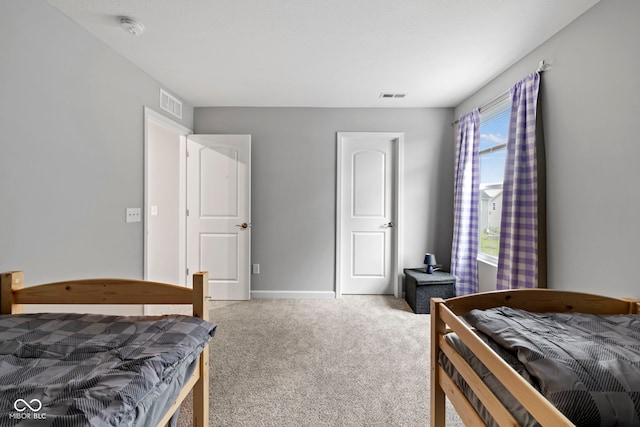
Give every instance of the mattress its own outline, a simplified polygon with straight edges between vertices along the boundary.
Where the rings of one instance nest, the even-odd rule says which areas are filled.
[[[0,426],[38,427],[51,426],[147,426],[157,423],[180,390],[194,368],[199,354],[214,334],[216,325],[191,316],[113,316],[89,314],[57,314],[25,314],[0,316]]]
[[[473,310],[464,317],[497,352],[504,359],[511,364],[555,406],[577,426],[640,426],[640,315],[596,315],[576,313],[533,313],[506,307],[487,310]],[[516,405],[516,418],[522,425],[536,425],[534,421],[508,393],[500,392],[499,397],[508,407]],[[488,384],[496,380],[478,360],[469,363]],[[454,346],[460,354],[471,359],[475,357],[459,342]],[[458,340],[453,336],[448,338],[452,342]]]

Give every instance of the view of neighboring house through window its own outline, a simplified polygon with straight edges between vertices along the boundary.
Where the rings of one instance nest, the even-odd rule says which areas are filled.
[[[479,244],[478,258],[487,261],[498,264],[500,226],[502,207],[502,194],[507,142],[511,107],[509,93],[505,94],[480,110],[480,140],[479,151],[480,173],[480,181]]]

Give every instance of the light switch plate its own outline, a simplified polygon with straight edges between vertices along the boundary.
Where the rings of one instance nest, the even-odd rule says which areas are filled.
[[[126,211],[126,223],[140,222],[141,220],[141,208],[127,208]]]

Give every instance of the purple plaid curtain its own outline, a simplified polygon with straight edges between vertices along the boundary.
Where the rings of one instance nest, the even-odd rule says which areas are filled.
[[[536,116],[540,75],[535,73],[515,84],[511,89],[512,106],[503,189],[503,198],[497,282],[497,289],[535,288],[538,282],[538,188],[536,138]]]
[[[477,263],[478,241],[479,165],[479,157],[478,153],[480,136],[479,131],[480,119],[479,112],[477,109],[459,118],[456,140],[456,161],[454,171],[454,232],[453,237],[451,271],[456,277],[456,295],[459,296],[478,292],[478,280]]]

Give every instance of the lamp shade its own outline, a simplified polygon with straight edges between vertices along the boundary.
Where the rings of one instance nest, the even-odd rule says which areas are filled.
[[[425,256],[424,260],[424,264],[433,266],[437,264],[435,255],[430,253],[426,253]]]

